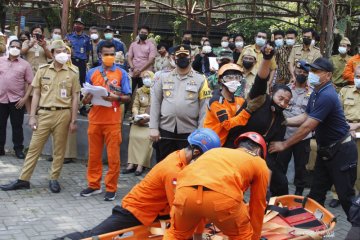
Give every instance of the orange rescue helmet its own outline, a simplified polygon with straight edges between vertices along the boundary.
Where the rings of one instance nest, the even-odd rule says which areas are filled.
[[[235,146],[238,146],[239,142],[244,139],[248,139],[256,143],[261,147],[263,154],[263,156],[260,156],[264,159],[266,159],[267,148],[266,143],[264,139],[259,133],[253,132],[247,132],[238,136],[234,142]]]
[[[240,66],[234,63],[228,63],[226,64],[225,64],[219,69],[218,74],[218,78],[220,79],[224,73],[224,72],[229,70],[238,71],[241,75],[243,71],[243,70]]]

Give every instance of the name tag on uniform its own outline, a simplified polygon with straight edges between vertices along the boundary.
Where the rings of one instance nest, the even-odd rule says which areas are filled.
[[[67,97],[67,93],[66,89],[61,89],[60,94],[61,98],[66,98]]]
[[[80,48],[80,53],[84,53],[84,48],[82,48],[84,47]]]
[[[40,56],[39,51],[40,50],[36,49],[34,55],[35,57],[39,57]]]

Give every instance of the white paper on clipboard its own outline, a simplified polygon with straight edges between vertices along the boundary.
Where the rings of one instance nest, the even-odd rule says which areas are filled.
[[[209,61],[209,65],[210,69],[213,69],[217,71],[219,69],[219,65],[217,61],[216,57],[208,57]]]
[[[108,92],[107,89],[101,86],[94,86],[88,83],[85,83],[83,88],[81,90],[83,94],[85,94],[89,93],[93,95],[93,97],[91,101],[93,105],[98,105],[107,107],[111,107],[112,105],[112,103],[103,99],[102,97],[107,95]]]

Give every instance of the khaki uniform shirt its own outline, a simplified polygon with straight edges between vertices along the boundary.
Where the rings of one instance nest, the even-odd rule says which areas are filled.
[[[315,46],[310,46],[308,50],[304,50],[303,47],[302,43],[301,45],[294,45],[290,53],[290,55],[288,59],[288,63],[290,63],[294,66],[297,61],[302,60],[306,61],[308,63],[312,63],[318,58],[322,57],[321,53],[319,48]]]
[[[249,72],[248,73],[244,73],[244,77],[246,82],[244,93],[244,98],[246,98],[248,94],[249,93],[251,88],[254,83],[257,72],[256,72],[253,67],[252,70]]]
[[[44,50],[40,45],[36,44],[34,46],[30,48],[26,54],[24,56],[26,61],[27,60],[29,62],[32,67],[34,74],[36,73],[40,65],[46,64],[48,63],[48,59],[47,58]],[[29,40],[26,40],[23,44],[22,48],[28,48]]]
[[[345,79],[344,81],[342,74],[343,76],[344,69],[347,62],[350,58],[350,56],[346,55],[345,58],[344,58],[339,55],[332,55],[330,59],[334,67],[334,71],[332,76],[332,80],[335,85],[338,86],[336,89],[338,93],[340,91],[341,87],[345,86],[348,83]]]
[[[4,36],[0,36],[0,55],[1,57],[3,53],[4,54],[6,50],[6,45],[5,38]]]
[[[254,72],[258,73],[257,72],[263,59],[263,55],[261,51],[256,49],[255,44],[253,45],[249,45],[244,47],[240,56],[237,63],[240,67],[243,67],[242,62],[244,53],[247,51],[244,51],[248,48],[252,48],[256,54],[257,55],[256,59],[256,63],[253,68]],[[270,68],[271,70],[275,70],[277,67],[276,63],[275,56],[271,59],[271,64]]]
[[[150,105],[150,89],[144,86],[136,90],[136,92],[135,97],[132,108],[132,112],[133,116],[142,114],[146,113],[146,111]],[[148,89],[148,93],[147,91]]]
[[[157,56],[155,59],[154,68],[154,72],[155,72],[171,68],[170,61],[169,62],[169,57],[167,54],[165,57]]]
[[[343,105],[345,117],[347,121],[354,122],[360,122],[360,89],[357,89],[354,85],[350,85],[345,87],[344,87],[340,90],[339,94],[342,105]]]
[[[162,129],[171,132],[175,132],[175,127],[178,134],[190,133],[202,125],[206,112],[206,107],[211,95],[211,91],[208,86],[207,80],[204,75],[199,74],[192,69],[187,75],[181,76],[178,74],[176,69],[172,70],[174,71],[161,73],[158,77],[151,89],[150,129]]]
[[[72,107],[72,89],[75,88],[75,92],[80,92],[79,75],[78,70],[73,67],[69,67],[65,63],[60,71],[56,71],[54,67],[53,63],[50,64],[42,65],[36,73],[32,85],[35,88],[40,88],[40,93],[39,107]]]

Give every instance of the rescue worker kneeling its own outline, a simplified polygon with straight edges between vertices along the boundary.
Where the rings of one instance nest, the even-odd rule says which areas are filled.
[[[172,153],[159,163],[155,165],[139,184],[138,184],[122,199],[122,206],[117,205],[113,208],[112,215],[110,216],[97,226],[90,230],[81,233],[77,232],[72,233],[58,239],[70,239],[75,240],[99,235],[139,225],[149,226],[161,215],[168,215],[174,199],[174,192],[176,185],[176,179],[179,172],[191,162],[210,149],[220,147],[220,140],[216,133],[210,129],[203,128],[196,130],[188,136],[188,141],[189,145],[185,148]]]
[[[267,151],[265,142],[260,134],[253,132],[248,132],[239,136],[234,142],[238,149],[219,148],[208,151],[181,172],[178,174],[178,182],[176,190],[175,198],[171,212],[171,226],[165,234],[164,239],[189,239],[202,218],[214,223],[226,236],[233,240],[260,239],[263,219],[266,206],[266,195],[270,174],[265,161]],[[243,201],[244,192],[251,186],[249,210]]]

